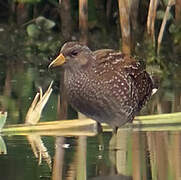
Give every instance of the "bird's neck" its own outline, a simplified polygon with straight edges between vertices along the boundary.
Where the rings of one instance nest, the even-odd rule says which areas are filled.
[[[81,89],[89,82],[91,78],[88,74],[87,72],[78,71],[74,71],[74,72],[73,74],[70,70],[66,70],[68,71],[65,71],[64,79],[65,87],[67,91],[67,94],[71,94],[71,93],[75,94],[74,93],[77,89]]]
[[[92,73],[94,70],[94,62],[90,62],[88,63],[80,66],[76,65],[72,66],[72,65],[69,66],[64,70],[68,72],[66,73],[70,75],[69,76],[73,75],[74,76],[78,75],[80,76],[82,74],[92,74]]]
[[[88,79],[86,78],[88,77],[92,74],[91,70],[92,72],[92,68],[81,69],[81,70],[76,68],[72,68],[70,69],[66,69],[65,72],[65,78],[68,80],[74,79],[75,81],[75,79],[79,80],[79,79],[84,77],[84,78]]]

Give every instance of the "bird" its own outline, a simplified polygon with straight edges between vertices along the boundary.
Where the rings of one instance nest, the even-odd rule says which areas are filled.
[[[49,64],[49,68],[52,69],[58,67],[63,67],[64,71],[64,84],[68,102],[75,110],[100,123],[106,123],[115,130],[116,130],[127,122],[132,122],[134,118],[150,98],[153,88],[153,82],[151,76],[146,72],[145,68],[140,61],[130,55],[125,54],[118,50],[110,49],[101,49],[93,51],[85,45],[78,42],[66,42],[61,48],[58,56]]]

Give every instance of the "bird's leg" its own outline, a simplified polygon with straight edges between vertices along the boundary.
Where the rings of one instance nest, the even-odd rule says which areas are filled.
[[[111,133],[116,134],[117,134],[118,128],[119,127],[113,127],[113,132]]]
[[[113,130],[112,136],[109,142],[109,149],[112,150],[116,150],[117,140],[117,130],[115,133]]]
[[[109,143],[109,146],[110,150],[116,150],[117,148],[117,139],[118,127],[113,127],[112,135],[111,139]]]
[[[97,122],[97,129],[98,133],[102,133],[103,131],[101,123]]]
[[[102,123],[97,122],[97,126],[98,136],[98,147],[99,151],[105,150],[104,149],[103,136],[102,137],[103,133],[103,130],[101,124]]]

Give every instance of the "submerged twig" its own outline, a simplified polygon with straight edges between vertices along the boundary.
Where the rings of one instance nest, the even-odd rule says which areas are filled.
[[[43,141],[42,141],[40,136],[38,135],[28,135],[27,138],[32,148],[33,152],[35,156],[35,157],[39,159],[39,166],[42,162],[42,158],[46,161],[50,169],[51,169],[51,164],[52,164],[50,155],[49,154],[46,147],[44,145]]]

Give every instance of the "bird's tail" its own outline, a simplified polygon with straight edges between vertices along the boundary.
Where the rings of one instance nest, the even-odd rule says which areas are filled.
[[[160,84],[160,77],[155,75],[151,75],[152,82],[153,84],[152,95],[156,93],[159,88]]]

